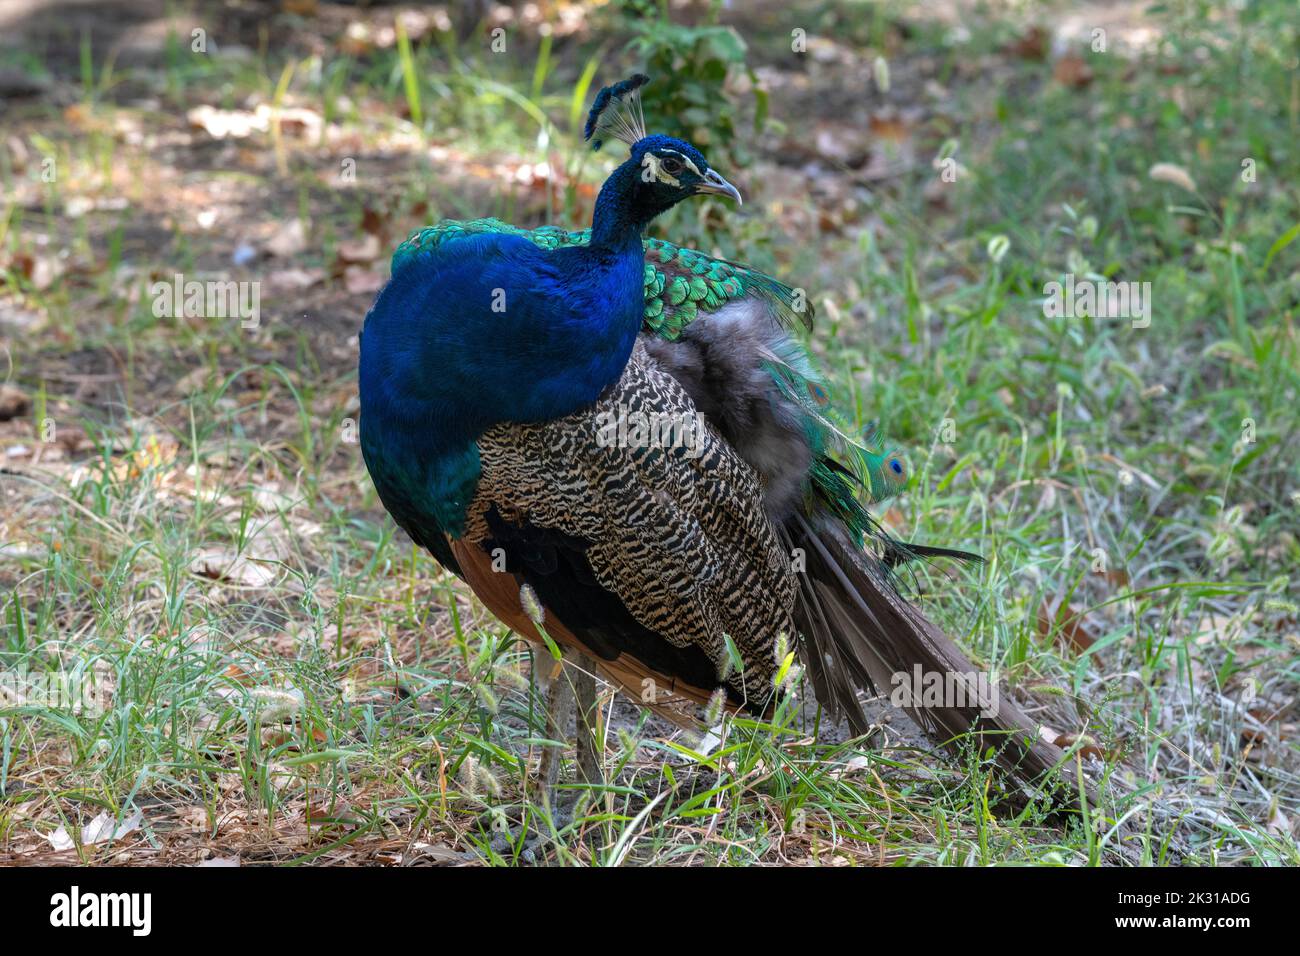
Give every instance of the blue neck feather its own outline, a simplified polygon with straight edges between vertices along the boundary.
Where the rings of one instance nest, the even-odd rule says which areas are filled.
[[[633,160],[629,159],[614,170],[601,189],[594,207],[590,249],[600,251],[630,253],[642,258],[642,234],[646,226],[664,209],[647,205],[641,187],[640,166]]]

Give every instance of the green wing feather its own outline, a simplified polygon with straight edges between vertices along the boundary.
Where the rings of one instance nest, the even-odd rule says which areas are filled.
[[[788,327],[800,322],[810,329],[814,313],[812,306],[800,290],[793,289],[766,275],[746,267],[659,239],[646,239],[645,288],[647,329],[668,340],[674,340],[700,311],[709,312],[716,311],[730,301],[746,298],[757,298],[766,302],[780,322]]]
[[[715,311],[730,301],[756,297],[768,303],[776,316],[787,327],[799,322],[810,328],[815,311],[800,290],[793,289],[755,270],[659,239],[646,238],[645,243],[645,331],[671,341],[701,312]],[[570,231],[549,225],[527,230],[492,218],[463,221],[447,220],[415,231],[394,252],[391,270],[396,273],[417,254],[429,251],[444,242],[467,235],[498,233],[526,238],[545,250],[589,243],[591,230]]]

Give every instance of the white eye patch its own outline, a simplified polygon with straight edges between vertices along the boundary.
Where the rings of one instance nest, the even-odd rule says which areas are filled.
[[[642,163],[643,168],[642,177],[643,181],[648,182],[655,180],[674,186],[680,186],[680,181],[668,173],[663,167],[662,158],[654,153],[648,152],[643,156]],[[680,160],[684,166],[697,176],[701,175],[698,168],[689,157],[675,150],[663,150],[664,155],[670,155]]]
[[[681,182],[664,171],[659,157],[652,153],[648,152],[643,155],[642,164],[643,169],[641,177],[644,182],[660,181],[670,185],[679,186]]]

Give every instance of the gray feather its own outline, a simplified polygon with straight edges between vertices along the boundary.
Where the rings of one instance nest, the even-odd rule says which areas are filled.
[[[787,336],[764,303],[754,300],[742,300],[730,303],[714,313],[700,314],[673,342],[646,335],[642,340],[653,361],[677,380],[695,404],[737,452],[759,474],[763,484],[763,503],[770,521],[779,524],[791,515],[800,501],[811,464],[811,452],[801,424],[803,409],[783,396],[760,357],[772,354],[775,344]]]

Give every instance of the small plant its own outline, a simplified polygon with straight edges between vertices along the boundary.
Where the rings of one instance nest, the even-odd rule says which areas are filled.
[[[737,107],[723,92],[728,79],[741,74],[748,78],[752,93],[755,131],[763,128],[767,112],[767,96],[747,62],[747,46],[735,29],[717,23],[719,3],[712,3],[702,23],[694,26],[671,23],[665,3],[642,2],[627,4],[622,13],[633,36],[627,46],[654,81],[644,92],[646,113],[653,113],[661,132],[701,145],[716,164],[737,168],[751,159],[737,139]]]

